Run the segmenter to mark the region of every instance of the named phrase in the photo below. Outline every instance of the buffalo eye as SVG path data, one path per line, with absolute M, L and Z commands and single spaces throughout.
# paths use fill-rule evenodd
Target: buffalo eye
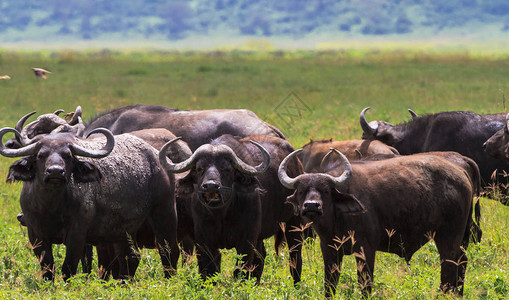
M 46 158 L 47 156 L 48 158 L 49 153 L 45 151 L 39 151 L 37 154 L 37 160 L 42 160 Z
M 197 173 L 202 173 L 203 171 L 203 167 L 199 166 L 198 165 L 195 169 Z
M 227 164 L 224 164 L 220 166 L 220 171 L 227 172 L 232 170 L 232 169 L 231 165 Z
M 63 152 L 61 155 L 61 157 L 65 160 L 70 159 L 72 156 L 70 152 Z

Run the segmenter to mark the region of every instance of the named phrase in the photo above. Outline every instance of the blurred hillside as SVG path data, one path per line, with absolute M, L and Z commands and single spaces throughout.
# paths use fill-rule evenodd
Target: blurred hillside
M 409 37 L 430 36 L 446 31 L 461 35 L 469 34 L 488 28 L 489 34 L 502 38 L 509 29 L 509 0 L 453 0 L 443 1 L 421 0 L 342 0 L 338 1 L 320 0 L 280 0 L 276 1 L 260 0 L 106 0 L 0 0 L 0 42 L 67 40 L 137 39 L 174 41 L 194 36 L 219 36 L 284 37 L 299 39 L 315 35 L 327 35 L 353 38 L 392 35 Z

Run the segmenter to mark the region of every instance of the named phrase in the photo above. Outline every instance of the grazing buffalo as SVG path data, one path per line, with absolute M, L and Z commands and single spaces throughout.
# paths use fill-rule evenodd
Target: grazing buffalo
M 325 267 L 325 292 L 328 297 L 335 292 L 341 269 L 343 255 L 355 255 L 357 261 L 359 282 L 365 294 L 371 292 L 376 251 L 395 253 L 409 262 L 413 254 L 431 239 L 435 241 L 441 259 L 441 288 L 444 292 L 454 291 L 462 295 L 467 262 L 466 250 L 471 235 L 474 189 L 467 173 L 462 169 L 439 156 L 429 155 L 419 155 L 403 156 L 377 161 L 359 161 L 350 163 L 339 151 L 332 149 L 328 156 L 334 152 L 340 157 L 341 163 L 339 168 L 330 169 L 324 157 L 326 173 L 306 173 L 293 178 L 286 173 L 287 164 L 302 150 L 297 150 L 285 158 L 281 164 L 278 173 L 281 182 L 285 187 L 296 190 L 287 200 L 293 203 L 302 217 L 312 222 L 313 227 L 319 236 Z
M 20 149 L 8 149 L 0 142 L 0 154 L 9 157 L 26 156 L 10 165 L 7 182 L 24 181 L 20 197 L 20 201 L 28 231 L 29 239 L 40 262 L 44 278 L 53 279 L 54 265 L 51 244 L 64 243 L 66 247 L 66 255 L 62 268 L 63 278 L 67 279 L 76 273 L 77 264 L 85 243 L 102 246 L 111 244 L 122 259 L 120 274 L 134 275 L 137 266 L 138 258 L 133 245 L 129 241 L 135 240 L 137 232 L 146 221 L 151 225 L 164 269 L 165 276 L 170 276 L 176 266 L 179 254 L 176 244 L 176 218 L 174 194 L 174 179 L 169 177 L 159 164 L 157 151 L 140 139 L 130 134 L 119 135 L 115 137 L 107 129 L 96 129 L 89 134 L 100 133 L 106 136 L 106 144 L 103 138 L 97 137 L 90 139 L 77 138 L 73 133 L 54 133 L 42 136 L 35 141 Z M 16 129 L 4 128 L 0 132 L 0 139 L 8 132 L 14 132 L 20 139 L 21 135 Z M 100 257 L 99 265 L 105 266 Z
M 396 155 L 400 153 L 395 148 L 388 146 L 381 142 L 376 140 L 360 140 L 334 141 L 331 139 L 327 140 L 311 141 L 302 147 L 303 151 L 299 153 L 298 157 L 302 163 L 304 168 L 304 172 L 309 173 L 320 172 L 320 164 L 323 158 L 330 150 L 330 148 L 335 148 L 346 156 L 350 160 L 357 160 L 377 154 L 392 155 Z
M 24 123 L 33 113 L 27 115 L 20 119 L 16 128 L 25 137 L 32 139 L 38 134 L 47 134 L 59 127 L 64 127 L 64 131 L 80 132 L 85 135 L 96 128 L 107 128 L 114 134 L 120 134 L 150 128 L 164 128 L 181 137 L 193 151 L 200 146 L 224 134 L 230 134 L 243 137 L 253 134 L 261 134 L 284 138 L 283 133 L 275 127 L 263 121 L 254 112 L 244 109 L 221 109 L 188 111 L 152 105 L 133 105 L 114 109 L 98 115 L 83 125 L 78 122 L 82 109 L 78 106 L 72 120 L 68 122 L 54 114 L 41 115 L 37 120 L 29 124 L 26 129 L 22 128 Z M 12 140 L 6 145 L 10 148 L 19 147 L 22 143 Z
M 505 125 L 505 114 L 480 115 L 472 112 L 462 111 L 443 112 L 415 117 L 409 122 L 393 125 L 383 121 L 377 121 L 367 122 L 364 116 L 369 107 L 362 110 L 360 117 L 360 123 L 363 130 L 363 139 L 375 139 L 395 148 L 403 155 L 433 151 L 455 151 L 474 160 L 479 166 L 483 187 L 488 186 L 492 181 L 491 177 L 494 171 L 509 171 L 509 165 L 503 161 L 492 157 L 483 151 L 483 143 Z
M 487 153 L 497 159 L 504 160 L 502 161 L 509 162 L 509 131 L 508 127 L 509 121 L 509 114 L 507 114 L 505 122 L 503 128 L 498 131 L 489 138 L 483 145 L 483 147 Z
M 254 276 L 259 282 L 263 269 L 266 252 L 263 240 L 275 234 L 280 235 L 282 228 L 289 229 L 285 232 L 291 260 L 290 269 L 295 283 L 299 282 L 302 265 L 301 255 L 302 233 L 295 229 L 300 226 L 300 218 L 294 215 L 292 206 L 284 202 L 291 191 L 281 186 L 277 178 L 277 168 L 284 157 L 293 151 L 292 145 L 280 138 L 260 135 L 254 135 L 244 138 L 224 135 L 207 144 L 200 146 L 189 159 L 180 163 L 174 163 L 167 160 L 166 151 L 171 142 L 164 146 L 160 152 L 161 164 L 170 172 L 176 173 L 189 171 L 188 175 L 179 180 L 179 194 L 186 195 L 190 202 L 192 218 L 194 225 L 194 239 L 196 246 L 200 273 L 203 279 L 220 271 L 221 256 L 219 248 L 235 248 L 239 254 L 243 255 L 241 267 L 246 271 L 246 276 Z M 296 161 L 288 166 L 289 172 L 296 175 L 303 171 L 300 162 Z M 276 243 L 276 250 L 282 241 L 278 236 Z M 236 269 L 234 275 L 239 275 L 240 270 Z M 282 222 L 287 223 L 283 227 Z

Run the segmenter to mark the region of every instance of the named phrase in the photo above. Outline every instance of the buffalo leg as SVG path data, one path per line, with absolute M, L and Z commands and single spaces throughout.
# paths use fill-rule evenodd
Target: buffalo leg
M 140 259 L 139 252 L 138 248 L 132 243 L 127 242 L 115 243 L 114 246 L 115 252 L 117 257 L 119 270 L 118 279 L 128 279 L 134 277 L 137 268 L 139 264 Z
M 446 293 L 451 291 L 457 293 L 459 296 L 463 295 L 463 291 L 465 276 L 468 260 L 466 253 L 463 249 L 460 249 L 456 255 L 448 256 L 440 254 L 441 268 L 441 283 L 440 287 L 443 292 Z
M 360 286 L 363 296 L 367 297 L 371 292 L 373 284 L 373 276 L 375 257 L 375 251 L 364 249 L 362 246 L 360 253 L 355 253 L 357 266 L 357 270 L 358 282 Z
M 151 219 L 156 238 L 156 243 L 163 267 L 165 277 L 168 278 L 176 273 L 176 271 L 179 255 L 179 248 L 177 242 L 177 218 L 174 207 L 173 210 L 168 204 L 164 207 L 156 207 L 153 212 Z
M 89 244 L 86 244 L 84 248 L 83 253 L 81 258 L 82 268 L 83 272 L 86 273 L 90 274 L 92 269 L 93 250 L 93 246 Z
M 48 280 L 53 280 L 55 271 L 53 254 L 52 253 L 52 248 L 51 244 L 49 244 L 38 239 L 30 228 L 28 228 L 28 232 L 29 240 L 31 244 L 33 251 L 40 263 L 42 274 L 43 279 Z
M 251 261 L 251 266 L 247 266 L 248 276 L 253 276 L 257 279 L 257 283 L 259 284 L 264 267 L 264 265 L 266 254 L 266 249 L 265 247 L 262 239 L 260 239 L 257 244 L 256 250 Z
M 77 271 L 77 267 L 80 260 L 84 252 L 85 245 L 85 241 L 83 235 L 80 235 L 75 238 L 72 238 L 73 234 L 70 234 L 68 239 L 65 244 L 66 246 L 66 253 L 64 261 L 62 267 L 62 273 L 64 281 L 69 280 L 71 276 L 75 275 Z
M 96 247 L 98 259 L 99 275 L 101 279 L 106 280 L 111 274 L 114 278 L 118 278 L 119 274 L 119 263 L 112 245 L 106 245 L 97 245 Z
M 219 249 L 208 249 L 210 248 L 197 243 L 197 258 L 199 267 L 199 271 L 202 278 L 204 281 L 208 277 L 220 272 L 221 256 Z
M 301 281 L 302 263 L 302 247 L 305 233 L 296 229 L 285 232 L 286 242 L 288 246 L 290 263 L 289 261 L 290 271 L 291 275 L 294 281 L 294 286 Z M 287 227 L 290 228 L 299 227 L 300 223 L 296 221 L 295 225 L 288 223 Z
M 341 273 L 341 269 L 343 254 L 329 246 L 333 243 L 330 243 L 325 240 L 321 240 L 320 245 L 322 253 L 324 264 L 324 277 L 325 297 L 330 298 L 336 291 L 336 287 Z

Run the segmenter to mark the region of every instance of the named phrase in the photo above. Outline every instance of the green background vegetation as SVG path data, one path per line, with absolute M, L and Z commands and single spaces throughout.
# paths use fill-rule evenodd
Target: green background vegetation
M 351 37 L 397 35 L 411 36 L 434 35 L 441 33 L 456 33 L 469 34 L 488 28 L 491 36 L 502 36 L 509 28 L 509 4 L 504 0 L 452 0 L 444 1 L 422 0 L 343 0 L 339 1 L 321 0 L 306 1 L 302 0 L 248 0 L 128 0 L 48 0 L 44 1 L 30 0 L 0 0 L 0 41 L 9 42 L 28 40 L 47 41 L 56 39 L 87 40 L 116 38 L 120 40 L 131 39 L 148 39 L 177 40 L 194 36 L 273 36 L 297 38 L 309 37 L 319 34 L 347 36 Z
M 21 116 L 34 110 L 40 114 L 49 113 L 61 108 L 70 112 L 81 104 L 85 121 L 100 112 L 120 106 L 139 103 L 161 105 L 183 109 L 247 108 L 280 128 L 297 149 L 311 138 L 358 139 L 362 133 L 358 121 L 359 112 L 367 105 L 373 108 L 367 114 L 368 120 L 379 119 L 398 124 L 411 118 L 406 109 L 411 108 L 419 114 L 451 110 L 469 110 L 481 113 L 505 112 L 509 77 L 509 59 L 502 57 L 489 58 L 462 53 L 429 54 L 409 51 L 332 51 L 320 52 L 298 51 L 251 52 L 235 51 L 224 52 L 98 51 L 33 51 L 15 52 L 0 50 L 0 75 L 9 74 L 13 79 L 0 81 L 0 127 L 13 127 Z M 274 255 L 272 238 L 266 241 L 268 254 L 261 284 L 256 287 L 252 281 L 242 282 L 232 279 L 234 251 L 224 251 L 222 272 L 213 279 L 218 283 L 200 281 L 195 258 L 179 268 L 177 276 L 169 280 L 164 279 L 158 255 L 154 250 L 143 250 L 143 259 L 135 278 L 126 285 L 111 281 L 105 283 L 98 280 L 96 263 L 91 277 L 77 276 L 67 285 L 59 278 L 54 283 L 42 282 L 38 274 L 39 266 L 29 246 L 26 231 L 17 222 L 21 184 L 6 185 L 2 183 L 0 189 L 0 297 L 5 298 L 176 298 L 255 299 L 263 298 L 300 299 L 317 299 L 323 295 L 323 266 L 318 241 L 308 240 L 304 248 L 303 281 L 298 289 L 294 288 L 288 271 L 286 250 L 279 258 Z M 484 233 L 482 242 L 468 248 L 469 261 L 465 289 L 465 299 L 493 299 L 509 297 L 508 223 L 509 209 L 496 201 L 482 198 L 482 226 Z M 435 246 L 431 243 L 424 246 L 414 257 L 409 270 L 404 260 L 396 256 L 382 253 L 377 254 L 373 298 L 427 299 L 449 297 L 439 293 L 440 263 Z M 360 298 L 353 257 L 346 257 L 338 290 L 338 298 Z M 41 67 L 52 71 L 47 80 L 35 79 L 30 67 Z M 0 178 L 5 178 L 12 159 L 1 157 L 0 162 Z M 63 247 L 59 246 L 56 253 L 57 277 L 63 260 Z M 302 110 L 295 110 L 289 103 L 303 103 Z

